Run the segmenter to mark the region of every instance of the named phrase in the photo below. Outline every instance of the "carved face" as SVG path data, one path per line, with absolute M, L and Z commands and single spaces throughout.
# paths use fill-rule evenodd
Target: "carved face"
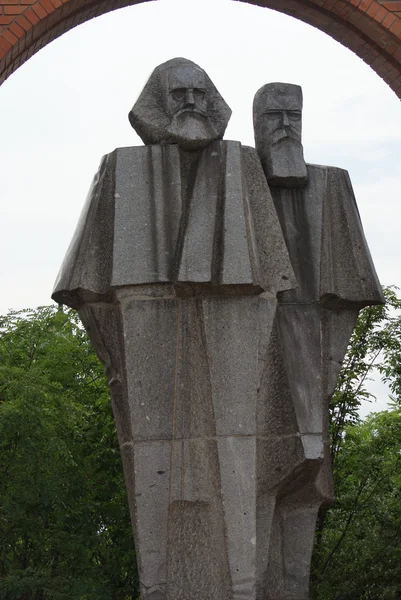
M 206 76 L 204 71 L 195 66 L 179 65 L 168 68 L 167 77 L 167 111 L 171 119 L 166 131 L 171 135 L 171 139 L 184 148 L 202 148 L 218 137 L 218 133 L 209 119 L 208 108 L 208 91 L 206 87 Z
M 177 144 L 185 150 L 194 150 L 203 148 L 213 141 L 222 138 L 231 114 L 230 109 L 204 70 L 190 60 L 183 58 L 174 58 L 158 66 L 151 75 L 140 96 L 129 114 L 131 124 L 146 144 Z
M 207 89 L 205 77 L 205 73 L 201 70 L 195 67 L 185 66 L 177 66 L 169 69 L 168 76 L 168 90 L 167 105 L 170 116 L 185 112 L 191 113 L 195 112 L 205 117 L 207 116 Z
M 302 138 L 302 91 L 300 87 L 295 85 L 282 83 L 272 83 L 262 87 L 255 96 L 254 105 L 254 123 L 256 147 L 268 180 L 273 185 L 284 187 L 296 187 L 305 185 L 307 181 L 307 170 L 303 155 Z
M 291 138 L 301 143 L 302 137 L 302 106 L 299 99 L 295 96 L 291 95 L 273 95 L 267 96 L 265 106 L 262 114 L 259 119 L 259 126 L 263 131 L 262 135 L 267 143 L 273 145 L 286 138 Z

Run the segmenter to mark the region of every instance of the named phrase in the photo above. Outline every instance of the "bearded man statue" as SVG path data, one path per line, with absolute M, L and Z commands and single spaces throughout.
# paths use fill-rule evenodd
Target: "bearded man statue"
M 265 473 L 264 502 L 270 500 L 273 514 L 264 576 L 267 599 L 308 599 L 310 559 L 313 546 L 316 521 L 320 505 L 332 499 L 332 479 L 328 424 L 329 404 L 359 311 L 362 307 L 383 303 L 384 299 L 366 241 L 348 173 L 340 168 L 307 164 L 304 159 L 302 141 L 302 89 L 298 85 L 283 83 L 268 83 L 258 91 L 254 100 L 254 124 L 256 145 L 282 228 L 297 282 L 296 288 L 280 293 L 269 345 L 269 354 L 277 365 L 282 365 L 281 376 L 280 412 L 267 428 L 267 437 L 272 439 L 275 433 L 281 432 L 279 451 L 282 468 L 272 471 L 270 462 Z
M 296 284 L 287 248 L 265 176 L 256 151 L 235 141 L 222 141 L 231 111 L 205 72 L 190 60 L 175 58 L 156 68 L 130 113 L 129 119 L 146 146 L 119 148 L 103 158 L 53 292 L 53 299 L 77 309 L 107 374 L 122 457 L 136 547 L 142 600 L 252 600 L 267 598 L 266 566 L 274 504 L 266 490 L 266 474 L 281 468 L 280 431 L 270 436 L 271 424 L 281 412 L 281 366 L 269 352 L 271 331 L 275 320 L 277 295 L 293 288 Z

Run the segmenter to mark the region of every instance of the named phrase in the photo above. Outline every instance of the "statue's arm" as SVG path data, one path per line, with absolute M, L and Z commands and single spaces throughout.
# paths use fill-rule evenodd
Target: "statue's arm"
M 333 167 L 327 167 L 327 184 L 323 202 L 323 222 L 321 268 L 320 295 L 322 302 L 339 306 L 348 305 L 361 308 L 365 306 L 384 303 L 384 299 L 382 291 L 364 233 L 349 174 L 346 170 Z
M 83 301 L 100 299 L 108 293 L 112 256 L 114 213 L 114 190 L 115 152 L 103 157 L 102 161 L 90 187 L 84 207 L 68 250 L 57 278 L 53 292 L 52 298 L 57 302 L 77 309 Z

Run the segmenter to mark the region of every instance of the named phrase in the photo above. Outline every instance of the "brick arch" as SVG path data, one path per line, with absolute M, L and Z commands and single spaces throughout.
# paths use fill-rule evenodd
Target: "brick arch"
M 316 27 L 329 35 L 353 51 L 368 64 L 383 78 L 399 97 L 401 97 L 401 1 L 393 0 L 241 0 L 258 6 L 271 8 L 294 17 Z M 70 29 L 94 17 L 116 9 L 145 2 L 149 0 L 0 0 L 0 84 L 23 63 L 44 46 Z

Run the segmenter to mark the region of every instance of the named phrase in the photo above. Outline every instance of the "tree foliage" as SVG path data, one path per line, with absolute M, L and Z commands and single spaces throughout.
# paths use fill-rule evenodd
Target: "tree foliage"
M 396 398 L 401 399 L 401 301 L 397 296 L 395 290 L 391 288 L 385 288 L 386 305 L 380 306 L 373 306 L 362 310 L 357 321 L 339 377 L 336 390 L 332 398 L 330 407 L 331 447 L 333 466 L 343 441 L 346 427 L 360 422 L 359 411 L 362 401 L 375 399 L 368 390 L 368 383 L 375 371 L 389 384 L 392 392 Z
M 361 312 L 344 361 L 336 390 L 330 406 L 331 444 L 335 497 L 334 504 L 320 508 L 312 569 L 312 597 L 317 600 L 394 600 L 401 597 L 401 446 L 401 302 L 392 289 L 385 289 L 387 306 L 369 307 Z M 370 415 L 364 423 L 358 415 L 361 401 L 372 399 L 367 385 L 372 373 L 378 374 L 389 384 L 392 394 L 392 410 Z
M 0 320 L 0 598 L 6 600 L 72 599 L 89 600 L 130 600 L 137 597 L 137 585 L 133 544 L 121 463 L 106 382 L 100 365 L 74 312 L 64 312 L 53 307 L 45 307 L 32 311 L 13 312 Z
M 0 600 L 134 600 L 139 595 L 133 544 L 121 463 L 108 392 L 102 369 L 74 312 L 45 307 L 32 311 L 13 312 L 0 319 Z M 394 600 L 401 597 L 401 410 L 401 303 L 393 290 L 386 290 L 387 305 L 362 311 L 352 338 L 330 409 L 333 466 L 336 500 L 332 505 L 322 508 L 319 518 L 313 564 L 311 596 L 316 600 Z M 374 370 L 389 383 L 393 401 L 392 410 L 371 416 L 363 422 L 358 415 L 361 401 L 370 398 L 368 382 Z

